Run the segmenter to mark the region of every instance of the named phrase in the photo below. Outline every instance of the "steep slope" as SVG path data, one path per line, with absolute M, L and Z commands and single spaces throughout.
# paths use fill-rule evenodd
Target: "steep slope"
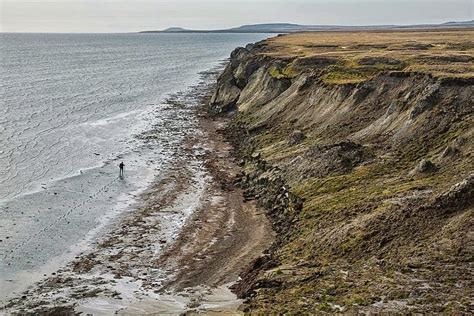
M 266 210 L 279 237 L 268 253 L 250 266 L 234 290 L 246 300 L 245 309 L 249 311 L 318 311 L 473 312 L 473 280 L 474 140 L 474 75 L 472 33 L 453 32 L 428 32 L 342 33 L 325 38 L 322 34 L 300 34 L 278 37 L 234 51 L 227 67 L 219 79 L 210 107 L 212 113 L 234 115 L 229 131 L 246 171 L 238 179 L 247 199 L 257 199 Z M 363 44 L 358 44 L 361 38 L 368 40 Z

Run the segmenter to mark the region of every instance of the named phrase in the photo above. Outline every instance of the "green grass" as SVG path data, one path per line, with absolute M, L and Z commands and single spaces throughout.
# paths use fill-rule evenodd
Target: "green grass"
M 325 74 L 321 77 L 324 82 L 330 84 L 349 84 L 363 82 L 372 78 L 382 72 L 393 71 L 397 70 L 398 71 L 402 70 L 406 67 L 406 63 L 402 62 L 396 65 L 392 65 L 384 63 L 376 63 L 372 65 L 360 65 L 357 58 L 351 58 L 349 59 L 341 60 L 340 64 L 328 66 L 325 71 Z
M 271 66 L 269 70 L 269 73 L 272 78 L 279 79 L 291 79 L 297 76 L 298 72 L 294 70 L 294 69 L 291 65 L 288 65 L 283 68 L 276 66 Z
M 306 32 L 277 37 L 267 40 L 267 45 L 263 55 L 288 58 L 323 57 L 336 58 L 345 63 L 349 63 L 345 69 L 328 72 L 325 81 L 333 84 L 356 83 L 371 78 L 367 71 L 353 70 L 360 67 L 381 71 L 402 70 L 429 73 L 436 77 L 443 78 L 472 78 L 474 74 L 474 60 L 454 61 L 452 56 L 474 56 L 473 30 L 453 30 L 396 31 L 358 32 Z M 373 58 L 387 57 L 401 62 L 397 64 L 387 64 L 382 62 L 371 65 L 362 65 L 357 62 L 366 57 Z M 277 77 L 284 77 L 284 73 L 272 72 Z

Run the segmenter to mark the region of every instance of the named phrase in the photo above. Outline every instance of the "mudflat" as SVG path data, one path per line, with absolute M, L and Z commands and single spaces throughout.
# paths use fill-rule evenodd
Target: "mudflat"
M 105 235 L 90 249 L 78 256 L 69 264 L 11 300 L 2 308 L 9 312 L 36 312 L 40 313 L 77 312 L 97 314 L 176 313 L 197 311 L 236 312 L 241 302 L 228 288 L 248 264 L 268 248 L 274 237 L 269 222 L 253 201 L 244 201 L 242 191 L 234 184 L 234 177 L 240 168 L 232 157 L 232 146 L 226 139 L 223 127 L 228 123 L 228 118 L 213 119 L 208 116 L 206 107 L 213 87 L 209 83 L 218 73 L 204 73 L 200 84 L 187 93 L 170 97 L 167 101 L 168 107 L 180 107 L 187 110 L 185 115 L 195 122 L 194 129 L 188 130 L 181 145 L 182 150 L 175 155 L 173 165 L 163 177 L 156 180 L 153 186 L 140 196 L 141 201 L 138 208 L 123 215 Z

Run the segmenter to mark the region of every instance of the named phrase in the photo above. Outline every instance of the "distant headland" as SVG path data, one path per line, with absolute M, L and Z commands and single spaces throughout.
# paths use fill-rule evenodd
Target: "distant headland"
M 178 27 L 173 27 L 162 30 L 157 30 L 143 31 L 138 33 L 288 33 L 314 31 L 334 31 L 381 30 L 404 29 L 424 29 L 447 28 L 469 28 L 474 27 L 474 20 L 466 21 L 450 22 L 439 24 L 428 24 L 406 25 L 378 25 L 356 26 L 334 25 L 305 25 L 286 23 L 255 24 L 242 26 L 234 28 L 217 30 L 195 30 Z

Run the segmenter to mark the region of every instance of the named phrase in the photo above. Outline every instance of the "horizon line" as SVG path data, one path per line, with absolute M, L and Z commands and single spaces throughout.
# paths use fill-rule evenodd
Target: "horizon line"
M 222 34 L 239 34 L 232 30 L 247 26 L 272 25 L 276 25 L 280 24 L 285 25 L 291 25 L 305 27 L 345 27 L 349 28 L 352 27 L 356 28 L 373 27 L 411 27 L 415 28 L 421 26 L 440 26 L 451 23 L 474 22 L 474 18 L 473 20 L 450 20 L 446 22 L 434 23 L 404 24 L 375 24 L 355 25 L 333 24 L 300 24 L 292 22 L 270 22 L 266 23 L 244 24 L 228 28 L 220 29 L 189 29 L 177 26 L 172 26 L 159 30 L 158 29 L 152 30 L 129 31 L 119 32 L 83 32 L 79 31 L 57 32 L 40 32 L 18 31 L 10 31 L 8 32 L 0 31 L 0 34 L 137 34 L 149 32 L 177 33 L 178 34 L 184 32 L 166 32 L 167 29 L 180 28 L 185 31 L 196 32 L 206 32 L 210 33 L 214 32 L 218 32 Z M 272 33 L 270 32 L 258 31 L 248 32 L 249 33 L 259 34 Z M 273 34 L 285 32 L 273 32 Z M 324 30 L 328 32 L 332 30 Z M 241 34 L 246 32 L 242 32 Z

